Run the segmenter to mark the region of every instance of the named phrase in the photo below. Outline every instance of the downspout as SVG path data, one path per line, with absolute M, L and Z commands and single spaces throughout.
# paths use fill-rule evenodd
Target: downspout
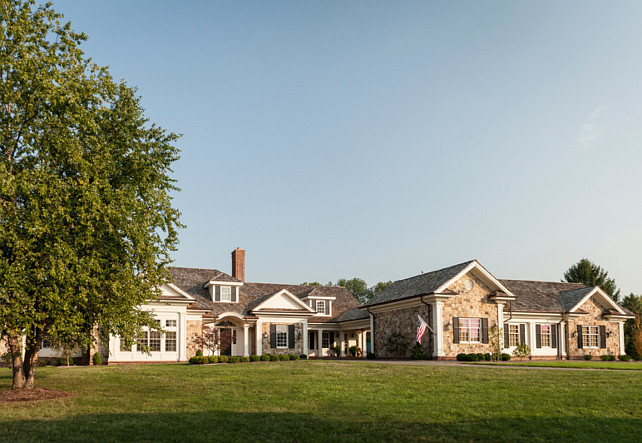
M 560 330 L 561 332 L 560 326 L 564 321 L 564 314 L 562 314 L 562 318 L 558 324 L 557 322 L 557 330 L 558 344 L 557 342 L 558 354 L 557 359 L 560 360 L 562 359 L 562 348 L 559 343 L 561 336 Z
M 370 348 L 371 346 L 370 353 L 371 351 L 374 355 L 374 341 L 375 335 L 374 337 L 375 322 L 375 318 L 373 314 L 371 312 L 369 307 L 367 307 L 366 310 L 368 312 L 371 319 L 371 339 Z M 367 357 L 367 352 L 366 355 Z
M 421 302 L 427 306 L 428 314 L 428 320 L 429 326 L 432 322 L 432 305 L 431 305 L 423 300 L 423 295 L 421 295 L 420 298 Z M 430 337 L 429 343 L 430 355 L 431 360 L 433 356 L 434 340 L 434 330 L 431 326 L 430 331 L 431 333 L 429 337 Z

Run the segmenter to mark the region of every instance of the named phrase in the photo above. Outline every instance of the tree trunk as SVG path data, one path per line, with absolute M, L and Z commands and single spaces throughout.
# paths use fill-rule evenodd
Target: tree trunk
M 25 378 L 23 370 L 21 336 L 9 335 L 7 340 L 12 357 L 13 379 L 12 389 L 19 389 L 24 387 L 25 382 Z
M 23 368 L 25 380 L 24 388 L 33 389 L 34 385 L 35 369 L 37 365 L 37 361 L 43 336 L 42 330 L 37 328 L 35 338 L 29 337 L 27 339 L 27 343 L 25 351 L 25 357 L 23 365 L 24 369 Z

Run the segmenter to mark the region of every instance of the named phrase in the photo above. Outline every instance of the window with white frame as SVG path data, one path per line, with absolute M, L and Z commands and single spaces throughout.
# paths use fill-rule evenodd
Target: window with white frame
M 583 326 L 582 329 L 582 335 L 583 347 L 589 348 L 592 347 L 597 348 L 599 343 L 599 330 L 598 326 Z
M 161 350 L 161 335 L 160 331 L 151 330 L 153 331 L 149 331 L 149 348 L 151 352 L 160 352 Z
M 540 326 L 541 330 L 541 346 L 544 347 L 550 347 L 551 345 L 551 325 L 542 325 Z
M 122 338 L 120 340 L 120 351 L 123 352 L 131 352 L 132 345 L 130 341 L 129 343 Z
M 144 350 L 148 345 L 149 335 L 149 331 L 145 330 L 146 331 L 141 331 L 140 335 L 138 336 L 136 341 L 137 347 L 137 351 L 139 352 L 143 352 Z
M 286 325 L 276 325 L 276 344 L 277 348 L 287 348 L 288 346 L 288 326 Z
M 170 331 L 165 334 L 165 351 L 168 352 L 176 352 L 177 348 L 177 335 L 175 331 Z
M 316 300 L 316 311 L 318 314 L 325 315 L 327 314 L 326 307 L 326 303 L 328 303 L 324 300 Z
M 232 301 L 231 288 L 232 287 L 226 286 L 221 286 L 220 289 L 220 300 L 223 302 L 230 302 Z
M 520 334 L 519 333 L 519 325 L 511 325 L 513 324 L 509 325 L 509 345 L 510 347 L 514 347 L 519 345 Z
M 329 332 L 323 332 L 322 337 L 322 348 L 329 348 L 330 344 Z
M 481 318 L 459 318 L 460 334 L 460 342 L 480 342 L 481 332 Z
M 165 326 L 168 328 L 176 327 L 177 325 L 177 320 L 166 320 L 165 322 Z

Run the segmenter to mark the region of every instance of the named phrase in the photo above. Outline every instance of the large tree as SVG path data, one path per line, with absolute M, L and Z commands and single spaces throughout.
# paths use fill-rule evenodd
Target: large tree
M 640 319 L 642 316 L 642 295 L 637 296 L 632 293 L 623 299 L 622 305 L 636 314 L 637 318 L 628 320 L 626 321 L 624 326 L 625 340 L 625 347 L 626 353 L 638 360 L 642 359 L 642 326 L 640 323 Z
M 176 244 L 179 212 L 171 206 L 170 193 L 176 189 L 169 173 L 179 151 L 172 145 L 178 136 L 149 123 L 144 114 L 135 91 L 123 82 L 114 82 L 106 68 L 96 66 L 79 48 L 86 36 L 73 30 L 49 4 L 37 8 L 32 0 L 0 0 L 0 276 L 0 337 L 7 340 L 12 356 L 14 388 L 33 388 L 35 367 L 44 332 L 59 342 L 72 342 L 87 346 L 92 340 L 92 331 L 98 324 L 104 333 L 120 334 L 125 340 L 132 340 L 143 325 L 153 326 L 151 316 L 137 307 L 157 295 L 158 288 L 167 278 L 165 267 Z
M 587 286 L 598 286 L 604 291 L 610 295 L 613 300 L 617 302 L 619 299 L 620 291 L 617 287 L 614 280 L 608 277 L 608 272 L 603 269 L 599 266 L 593 263 L 587 259 L 583 258 L 567 270 L 564 275 L 564 280 L 567 282 L 581 283 Z

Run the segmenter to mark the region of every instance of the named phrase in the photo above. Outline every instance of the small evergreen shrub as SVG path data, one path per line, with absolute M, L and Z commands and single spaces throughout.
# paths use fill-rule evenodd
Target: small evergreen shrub
M 298 357 L 300 357 L 300 359 L 304 360 L 308 358 L 307 354 L 302 354 Z
M 269 361 L 271 360 L 270 355 L 269 355 L 264 354 L 260 356 L 260 360 L 263 361 Z
M 467 361 L 467 357 L 465 353 L 460 353 L 456 355 L 456 360 L 459 361 Z
M 502 353 L 501 356 L 501 360 L 504 361 L 509 361 L 511 358 L 510 354 L 504 353 Z
M 240 361 L 243 363 L 247 363 L 251 361 L 250 358 L 251 357 L 244 356 L 242 357 L 241 357 Z
M 96 352 L 93 356 L 92 359 L 93 365 L 97 366 L 102 364 L 102 359 L 100 353 Z
M 218 362 L 221 363 L 228 363 L 229 359 L 228 356 L 219 356 L 218 358 Z
M 203 356 L 203 354 L 202 350 L 198 349 L 200 350 L 197 350 L 195 356 Z
M 423 351 L 421 344 L 417 343 L 411 348 L 411 358 L 417 360 L 423 360 L 427 357 Z
M 36 363 L 37 368 L 38 367 L 42 367 L 47 365 L 47 360 L 42 359 L 38 359 Z
M 279 358 L 280 361 L 289 361 L 290 359 L 289 355 L 285 354 L 286 355 L 280 355 Z
M 189 359 L 189 364 L 202 364 L 203 358 L 202 356 L 194 356 Z
M 370 352 L 368 352 L 366 356 L 366 358 L 371 360 L 376 359 L 376 355 L 374 353 Z
M 602 361 L 613 361 L 615 360 L 615 356 L 613 355 L 604 355 L 600 356 L 600 358 Z
M 467 361 L 478 361 L 478 354 L 474 353 L 471 353 L 467 354 Z
M 253 355 L 249 357 L 252 362 L 257 362 L 261 360 L 261 356 L 257 355 Z
M 240 358 L 236 356 L 231 356 L 228 358 L 228 362 L 231 363 L 238 363 L 240 362 Z
M 358 346 L 354 345 L 356 346 L 351 346 L 349 349 L 350 354 L 354 357 L 362 355 L 361 354 L 361 350 Z
M 290 359 L 290 360 L 294 361 L 299 359 L 300 358 L 298 354 L 291 354 L 289 355 Z
M 482 353 L 478 353 L 476 354 L 477 358 L 477 361 L 484 361 L 485 359 L 484 354 Z
M 593 359 L 593 355 L 587 354 L 585 356 L 584 354 L 584 359 L 588 361 L 588 360 L 592 360 Z
M 517 346 L 513 352 L 513 355 L 519 358 L 526 358 L 530 356 L 531 354 L 531 350 L 529 346 L 525 343 L 522 343 Z
M 491 361 L 492 358 L 490 353 L 487 353 L 483 354 L 484 358 L 483 360 L 487 361 Z
M 208 357 L 207 358 L 209 363 L 213 364 L 214 363 L 218 363 L 219 361 L 219 357 L 217 356 L 210 356 Z
M 272 361 L 279 361 L 279 356 L 274 354 L 269 356 L 271 362 Z
M 631 360 L 631 356 L 624 354 L 623 355 L 619 355 L 618 358 L 621 361 L 627 362 Z

